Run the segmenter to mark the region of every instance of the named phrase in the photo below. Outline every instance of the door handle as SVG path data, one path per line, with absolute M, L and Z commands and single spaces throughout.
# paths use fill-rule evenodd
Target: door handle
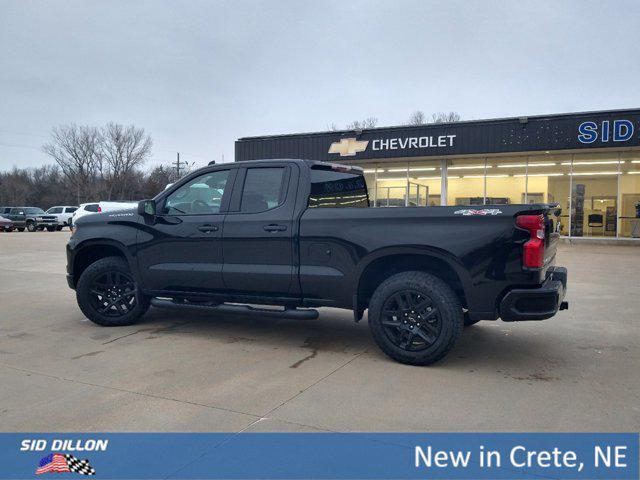
M 271 225 L 266 225 L 263 227 L 265 231 L 270 232 L 282 231 L 286 231 L 288 226 L 284 225 L 270 224 Z
M 201 225 L 197 227 L 198 230 L 204 233 L 209 233 L 214 232 L 219 230 L 219 228 L 217 225 L 205 224 L 206 225 Z

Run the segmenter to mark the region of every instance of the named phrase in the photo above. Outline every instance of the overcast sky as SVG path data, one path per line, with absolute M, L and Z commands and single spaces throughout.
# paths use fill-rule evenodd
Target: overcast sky
M 353 120 L 375 115 L 381 125 L 401 125 L 416 108 L 426 113 L 455 110 L 468 119 L 640 107 L 640 1 L 493 1 L 267 1 L 58 1 L 0 0 L 0 168 L 41 165 L 50 161 L 40 148 L 54 125 L 71 123 L 99 125 L 112 121 L 144 127 L 154 138 L 153 164 L 173 161 L 178 150 L 184 159 L 203 165 L 211 159 L 233 161 L 235 139 L 245 136 L 325 130 L 331 122 L 341 127 Z

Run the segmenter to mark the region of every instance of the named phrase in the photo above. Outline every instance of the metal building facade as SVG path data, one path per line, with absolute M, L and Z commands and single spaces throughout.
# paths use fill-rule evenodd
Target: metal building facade
M 422 125 L 240 138 L 235 145 L 235 161 L 259 159 L 297 158 L 355 164 L 363 167 L 373 205 L 381 207 L 406 206 L 463 205 L 558 202 L 563 211 L 560 223 L 561 233 L 567 237 L 640 238 L 640 109 L 616 110 Z

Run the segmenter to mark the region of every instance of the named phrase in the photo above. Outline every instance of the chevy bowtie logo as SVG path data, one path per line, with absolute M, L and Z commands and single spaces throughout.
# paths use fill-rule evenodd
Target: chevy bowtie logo
M 359 141 L 355 138 L 344 138 L 337 142 L 333 142 L 330 147 L 328 153 L 338 153 L 341 157 L 348 156 L 355 156 L 359 152 L 365 151 L 369 142 L 367 141 Z

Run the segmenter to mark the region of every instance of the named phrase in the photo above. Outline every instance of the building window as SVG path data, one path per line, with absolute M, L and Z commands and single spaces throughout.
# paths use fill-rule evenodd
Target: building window
M 456 159 L 448 161 L 447 174 L 448 183 L 447 186 L 447 205 L 482 205 L 485 201 L 485 170 L 492 167 L 486 167 L 486 158 L 471 158 L 469 159 Z
M 573 156 L 572 173 L 571 206 L 571 236 L 610 237 L 617 237 L 618 177 L 618 156 L 617 152 L 601 154 L 577 154 Z
M 621 161 L 620 166 L 621 173 L 619 179 L 619 196 L 620 206 L 619 213 L 620 217 L 619 224 L 619 236 L 629 238 L 640 238 L 640 153 L 636 152 L 623 152 L 620 157 Z
M 527 179 L 526 175 L 527 171 L 528 157 L 524 156 L 515 156 L 513 157 L 488 157 L 487 162 L 486 183 L 485 204 L 495 204 L 500 205 L 524 203 L 534 203 L 527 198 Z M 536 200 L 543 193 L 536 190 L 532 196 L 532 200 Z
M 412 162 L 408 164 L 408 206 L 439 206 L 441 203 L 441 185 L 442 177 L 440 160 L 428 160 L 430 161 Z
M 558 222 L 559 226 L 559 233 L 564 236 L 568 236 L 569 232 L 571 203 L 570 195 L 571 183 L 571 167 L 572 155 L 545 155 L 541 156 L 530 157 L 528 166 L 527 185 L 527 196 L 530 203 L 536 203 L 531 201 L 534 195 L 538 192 L 544 193 L 544 203 L 559 203 L 561 210 L 561 214 Z
M 375 187 L 369 188 L 370 196 L 373 205 L 380 207 L 425 206 L 435 206 L 440 205 L 441 191 L 441 160 L 425 160 L 421 161 L 402 162 L 390 162 L 373 166 L 363 166 L 367 184 Z
M 525 156 L 490 156 L 441 160 L 427 159 L 407 161 L 391 160 L 373 165 L 363 165 L 372 206 L 384 207 L 405 206 L 433 206 L 441 204 L 442 175 L 441 164 L 447 164 L 446 205 L 521 204 L 558 203 L 562 210 L 559 222 L 559 231 L 563 236 L 583 237 L 623 237 L 640 238 L 640 151 L 619 152 L 609 151 L 596 153 L 556 154 L 542 153 Z
M 377 165 L 362 165 L 364 175 L 367 186 L 368 193 L 370 205 L 372 207 L 376 206 L 377 189 L 376 188 L 376 175 Z
M 392 162 L 378 165 L 376 172 L 376 207 L 402 207 L 407 205 L 408 201 L 407 195 L 408 177 L 408 164 L 404 162 Z

